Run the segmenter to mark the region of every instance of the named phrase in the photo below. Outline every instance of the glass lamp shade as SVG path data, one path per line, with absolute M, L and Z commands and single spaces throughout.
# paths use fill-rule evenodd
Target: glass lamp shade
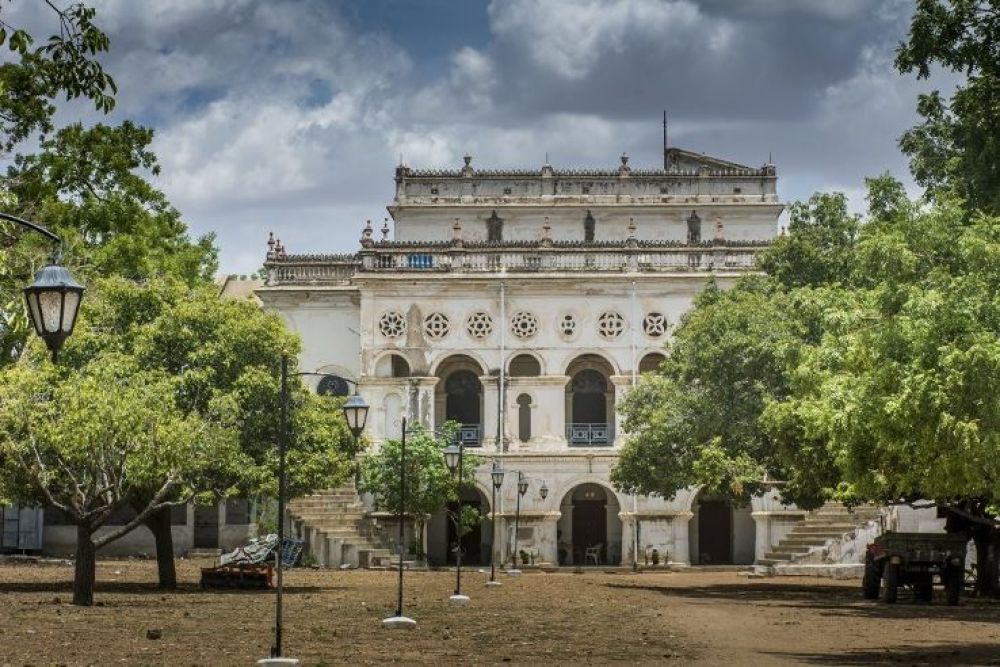
M 355 393 L 347 399 L 343 405 L 342 410 L 352 435 L 356 438 L 363 432 L 366 422 L 369 409 L 369 406 L 359 394 Z
M 501 488 L 505 474 L 501 463 L 494 461 L 491 472 L 492 482 L 495 489 L 499 490 Z
M 528 479 L 521 474 L 519 474 L 518 487 L 518 493 L 523 496 L 527 492 L 529 484 Z
M 543 483 L 539 490 L 540 496 L 542 500 L 545 500 L 548 494 L 548 490 L 547 486 Z
M 450 471 L 453 473 L 458 469 L 461 455 L 461 448 L 457 443 L 452 443 L 443 450 L 445 461 Z
M 36 274 L 34 283 L 24 289 L 29 318 L 35 331 L 45 342 L 55 360 L 65 340 L 73 332 L 79 308 L 85 288 L 76 281 L 65 267 L 53 263 L 44 267 Z

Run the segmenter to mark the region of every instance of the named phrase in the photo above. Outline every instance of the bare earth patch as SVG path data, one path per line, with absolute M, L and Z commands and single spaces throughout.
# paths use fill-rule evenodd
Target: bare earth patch
M 404 611 L 419 622 L 415 631 L 387 631 L 380 622 L 395 609 L 395 573 L 391 572 L 292 570 L 287 576 L 285 653 L 302 659 L 304 665 L 402 663 L 467 664 L 471 663 L 560 664 L 574 663 L 691 664 L 878 664 L 937 665 L 1000 664 L 1000 605 L 971 600 L 958 607 L 912 605 L 904 598 L 896 607 L 862 601 L 856 582 L 809 579 L 750 579 L 733 572 L 530 574 L 514 579 L 504 576 L 502 588 L 486 589 L 484 573 L 471 572 L 463 579 L 472 604 L 458 609 L 447 604 L 454 582 L 454 573 L 407 572 Z M 272 640 L 273 594 L 266 592 L 202 592 L 197 585 L 199 562 L 180 561 L 181 591 L 166 594 L 155 589 L 155 563 L 140 561 L 100 561 L 98 567 L 97 605 L 89 609 L 70 606 L 70 566 L 0 565 L 0 665 L 250 665 L 267 654 Z M 160 639 L 146 638 L 149 630 L 161 630 Z

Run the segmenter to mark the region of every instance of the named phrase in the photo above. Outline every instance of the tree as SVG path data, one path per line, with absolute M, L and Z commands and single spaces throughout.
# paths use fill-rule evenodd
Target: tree
M 390 439 L 383 442 L 378 449 L 365 455 L 361 462 L 359 491 L 372 494 L 376 507 L 381 510 L 412 515 L 416 524 L 418 539 L 418 553 L 424 553 L 423 537 L 424 527 L 428 518 L 440 509 L 446 509 L 457 530 L 457 535 L 462 535 L 479 522 L 478 512 L 475 516 L 461 508 L 458 513 L 448 510 L 447 505 L 459 501 L 457 475 L 452 475 L 445 461 L 443 451 L 452 441 L 457 432 L 458 425 L 450 421 L 438 435 L 419 427 L 406 435 L 405 466 L 405 504 L 401 497 L 400 481 L 402 440 Z M 479 457 L 467 452 L 463 456 L 462 473 L 464 484 L 471 485 L 475 477 L 475 472 L 481 461 Z
M 73 604 L 90 605 L 93 601 L 96 550 L 132 530 L 151 514 L 192 498 L 201 486 L 204 473 L 231 464 L 234 474 L 241 466 L 243 457 L 229 427 L 232 418 L 221 412 L 204 417 L 194 413 L 183 414 L 174 403 L 177 380 L 161 372 L 144 371 L 128 358 L 112 353 L 96 356 L 90 363 L 72 370 L 32 359 L 0 372 L 0 489 L 7 498 L 19 503 L 38 502 L 63 512 L 77 527 Z M 130 503 L 139 489 L 148 490 L 147 499 L 133 520 L 96 538 L 95 534 L 113 512 Z
M 276 314 L 265 312 L 253 301 L 220 299 L 214 286 L 202 285 L 191 287 L 176 279 L 155 279 L 143 284 L 111 277 L 94 284 L 95 293 L 85 303 L 78 328 L 63 350 L 60 365 L 68 369 L 83 368 L 111 353 L 131 359 L 144 372 L 162 373 L 177 383 L 173 404 L 182 415 L 197 415 L 207 420 L 224 406 L 233 417 L 230 426 L 238 448 L 240 465 L 205 466 L 196 489 L 206 500 L 238 495 L 246 497 L 276 496 L 276 449 L 280 410 L 280 361 L 283 351 L 295 356 L 301 344 Z M 290 381 L 290 440 L 288 448 L 288 495 L 292 497 L 339 484 L 348 474 L 355 447 L 339 408 L 339 399 L 313 395 L 297 377 Z M 148 513 L 142 522 L 155 534 L 160 586 L 171 589 L 176 586 L 169 508 L 165 506 Z M 131 502 L 136 510 L 147 505 L 158 491 L 159 479 L 149 484 L 133 484 Z
M 217 266 L 217 255 L 212 234 L 192 241 L 179 214 L 139 172 L 146 170 L 157 174 L 159 167 L 149 147 L 153 137 L 152 131 L 127 121 L 113 128 L 99 124 L 86 130 L 78 124 L 65 127 L 43 142 L 39 154 L 18 156 L 2 181 L 15 205 L 11 208 L 25 217 L 44 223 L 64 239 L 65 254 L 64 261 L 83 282 L 91 282 L 99 276 L 117 275 L 138 281 L 169 274 L 191 285 L 210 280 Z M 52 249 L 40 236 L 0 225 L 0 242 L 9 247 L 0 274 L 0 358 L 13 361 L 20 352 L 29 333 L 20 292 Z
M 58 33 L 49 37 L 44 45 L 35 46 L 33 37 L 26 29 L 10 24 L 5 16 L 0 13 L 0 47 L 5 43 L 20 60 L 0 64 L 0 149 L 8 151 L 35 132 L 47 133 L 53 129 L 52 118 L 56 110 L 54 100 L 62 94 L 68 99 L 83 97 L 91 99 L 98 110 L 108 113 L 114 108 L 116 86 L 111 76 L 104 71 L 96 56 L 108 50 L 110 41 L 94 22 L 96 11 L 80 3 L 61 9 L 49 0 L 45 0 L 58 21 Z
M 774 397 L 762 414 L 761 426 L 787 449 L 801 446 L 801 442 L 824 443 L 828 459 L 836 462 L 842 492 L 864 500 L 886 503 L 934 500 L 951 515 L 951 527 L 966 530 L 977 544 L 981 592 L 997 592 L 1000 537 L 997 520 L 1000 491 L 1000 292 L 1000 218 L 980 216 L 965 225 L 966 212 L 957 205 L 941 204 L 926 212 L 913 209 L 887 223 L 870 224 L 859 245 L 857 274 L 867 276 L 868 287 L 851 290 L 843 307 L 826 314 L 822 339 L 804 348 L 791 372 L 791 390 L 785 398 Z
M 924 121 L 903 134 L 899 146 L 911 159 L 911 170 L 918 183 L 927 188 L 930 196 L 958 196 L 967 202 L 970 209 L 1000 214 L 1000 176 L 993 167 L 1000 159 L 1000 122 L 995 111 L 1000 105 L 1000 56 L 996 45 L 1000 27 L 1000 7 L 996 2 L 977 0 L 918 0 L 907 40 L 898 46 L 895 64 L 900 73 L 916 72 L 918 78 L 928 78 L 934 65 L 965 74 L 966 80 L 947 101 L 936 91 L 919 96 L 917 109 Z

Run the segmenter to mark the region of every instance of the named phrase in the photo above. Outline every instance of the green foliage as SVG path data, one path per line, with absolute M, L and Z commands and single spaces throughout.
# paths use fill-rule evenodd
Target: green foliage
M 784 477 L 784 472 L 774 450 L 774 443 L 759 423 L 759 416 L 770 397 L 786 395 L 789 381 L 786 370 L 795 357 L 801 341 L 815 336 L 816 323 L 827 303 L 810 288 L 793 297 L 779 290 L 771 281 L 756 277 L 745 279 L 729 291 L 720 291 L 710 285 L 683 319 L 670 346 L 668 358 L 655 373 L 644 374 L 638 385 L 626 395 L 623 406 L 624 428 L 629 436 L 611 476 L 615 485 L 626 492 L 673 496 L 677 491 L 696 484 L 709 492 L 739 498 L 765 490 L 765 480 Z
M 109 352 L 129 356 L 139 368 L 165 373 L 174 379 L 177 391 L 173 403 L 185 414 L 208 415 L 220 410 L 231 416 L 230 426 L 244 458 L 236 475 L 224 467 L 201 491 L 218 495 L 276 495 L 276 451 L 280 411 L 280 361 L 283 351 L 294 357 L 301 345 L 276 314 L 265 312 L 251 300 L 220 299 L 213 285 L 188 286 L 176 279 L 154 279 L 143 285 L 116 277 L 94 283 L 94 292 L 85 302 L 79 326 L 64 348 L 60 365 L 79 368 Z M 347 475 L 354 444 L 340 411 L 340 400 L 313 394 L 297 377 L 290 377 L 290 438 L 288 450 L 288 487 L 291 497 L 338 484 Z
M 860 498 L 885 502 L 929 498 L 948 503 L 971 498 L 1000 499 L 1000 348 L 1000 219 L 979 216 L 970 226 L 961 224 L 965 212 L 954 206 L 941 206 L 897 220 L 890 226 L 873 225 L 862 238 L 858 267 L 869 276 L 869 287 L 852 291 L 845 307 L 827 314 L 822 340 L 804 349 L 793 375 L 792 393 L 784 399 L 776 397 L 763 414 L 764 427 L 788 448 L 796 447 L 804 439 L 825 445 L 849 491 Z
M 138 489 L 154 489 L 143 511 L 150 512 L 176 498 L 194 496 L 204 483 L 205 471 L 227 467 L 234 474 L 244 463 L 233 433 L 225 426 L 232 416 L 213 411 L 205 414 L 185 413 L 175 406 L 176 379 L 160 371 L 143 369 L 126 356 L 111 352 L 99 355 L 77 368 L 51 365 L 42 355 L 0 372 L 0 496 L 21 504 L 38 504 L 58 508 L 78 523 L 95 531 L 113 511 L 127 503 Z M 107 536 L 96 542 L 98 547 L 114 537 Z M 126 529 L 122 528 L 114 532 L 116 538 Z
M 0 47 L 5 43 L 17 59 L 0 65 L 0 146 L 6 152 L 38 130 L 43 133 L 51 132 L 56 98 L 63 94 L 68 99 L 83 97 L 90 99 L 98 110 L 108 113 L 114 108 L 117 89 L 113 78 L 104 71 L 96 56 L 110 48 L 109 38 L 94 24 L 95 10 L 80 3 L 61 9 L 49 2 L 58 22 L 58 33 L 51 35 L 45 43 L 36 46 L 33 36 L 22 27 L 13 26 L 0 16 Z
M 946 102 L 937 91 L 919 97 L 917 109 L 924 121 L 905 133 L 900 140 L 900 148 L 911 157 L 911 169 L 917 182 L 926 187 L 931 197 L 957 196 L 967 201 L 970 209 L 1000 214 L 1000 178 L 993 166 L 1000 161 L 1000 122 L 995 111 L 1000 105 L 1000 59 L 997 52 L 996 37 L 1000 28 L 1000 8 L 996 3 L 977 0 L 918 0 L 907 40 L 897 50 L 896 67 L 902 73 L 916 72 L 919 78 L 928 78 L 934 65 L 967 75 L 964 84 L 957 87 L 950 100 Z
M 758 259 L 758 266 L 784 287 L 816 286 L 844 280 L 849 274 L 860 225 L 859 217 L 848 213 L 846 197 L 841 193 L 827 194 L 816 193 L 806 202 L 796 202 L 790 205 L 788 233 L 778 238 Z
M 406 479 L 405 504 L 401 503 L 400 480 L 402 445 L 401 440 L 389 439 L 382 443 L 378 449 L 365 455 L 361 463 L 360 491 L 373 495 L 377 507 L 381 510 L 396 513 L 402 511 L 421 518 L 427 517 L 444 508 L 447 504 L 459 500 L 457 477 L 452 475 L 444 459 L 443 450 L 452 440 L 457 425 L 449 422 L 438 436 L 420 427 L 406 435 L 405 465 Z M 463 458 L 462 476 L 466 486 L 473 483 L 475 471 L 481 462 L 479 457 L 466 452 Z
M 167 274 L 190 284 L 209 281 L 217 266 L 217 253 L 210 235 L 191 242 L 178 212 L 138 172 L 159 170 L 150 148 L 153 132 L 127 122 L 115 127 L 99 125 L 84 130 L 79 124 L 65 127 L 43 143 L 39 154 L 18 157 L 1 183 L 15 203 L 14 211 L 48 226 L 65 240 L 65 263 L 82 283 L 91 284 L 100 276 L 117 275 L 140 281 Z M 20 352 L 28 333 L 20 289 L 31 281 L 34 273 L 47 257 L 52 246 L 40 236 L 9 225 L 0 225 L 0 241 L 9 246 L 0 271 L 0 358 L 13 361 Z

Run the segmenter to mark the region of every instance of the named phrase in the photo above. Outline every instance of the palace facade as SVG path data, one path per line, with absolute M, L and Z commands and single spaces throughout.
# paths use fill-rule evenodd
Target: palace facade
M 479 171 L 468 155 L 456 170 L 395 169 L 395 195 L 380 230 L 365 224 L 357 252 L 343 255 L 292 254 L 272 238 L 265 265 L 268 281 L 256 292 L 266 308 L 277 310 L 305 342 L 299 367 L 354 379 L 371 407 L 367 436 L 375 442 L 399 437 L 403 416 L 432 430 L 450 419 L 460 423 L 462 443 L 487 461 L 463 501 L 479 506 L 489 520 L 462 541 L 466 561 L 488 563 L 493 519 L 501 521 L 496 551 L 506 560 L 513 549 L 518 471 L 528 477 L 528 491 L 520 500 L 517 549 L 540 563 L 613 565 L 647 561 L 655 548 L 661 562 L 750 564 L 761 558 L 804 516 L 802 511 L 779 504 L 772 494 L 739 508 L 690 488 L 671 499 L 626 495 L 613 489 L 608 477 L 625 437 L 617 407 L 641 374 L 658 367 L 674 327 L 710 278 L 725 288 L 754 268 L 754 255 L 774 238 L 783 206 L 777 195 L 775 166 L 751 167 L 674 148 L 665 150 L 665 169 L 634 169 L 623 154 L 617 168 L 606 170 L 560 170 L 548 164 L 533 170 Z M 439 515 L 428 524 L 427 547 L 431 564 L 451 560 L 447 522 Z M 491 508 L 490 461 L 500 460 L 508 474 L 495 508 Z

